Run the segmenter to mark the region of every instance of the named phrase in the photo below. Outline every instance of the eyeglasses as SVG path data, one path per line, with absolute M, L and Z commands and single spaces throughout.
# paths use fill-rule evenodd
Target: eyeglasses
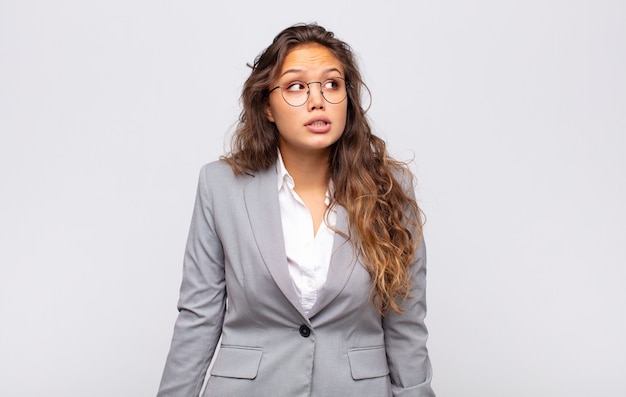
M 335 77 L 324 80 L 323 82 L 317 81 L 308 82 L 300 81 L 293 81 L 285 85 L 280 85 L 273 88 L 268 92 L 270 94 L 277 89 L 281 90 L 282 97 L 287 104 L 294 107 L 298 107 L 304 105 L 307 101 L 309 97 L 311 84 L 320 84 L 320 91 L 324 99 L 331 104 L 337 104 L 343 102 L 347 96 L 347 87 L 348 83 L 342 78 L 338 77 Z

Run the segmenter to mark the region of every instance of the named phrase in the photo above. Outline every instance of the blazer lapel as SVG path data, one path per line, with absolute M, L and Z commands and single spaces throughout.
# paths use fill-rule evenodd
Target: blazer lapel
M 244 189 L 244 198 L 248 215 L 257 246 L 268 270 L 278 287 L 294 307 L 304 316 L 301 305 L 289 274 L 284 242 L 278 196 L 277 179 L 274 166 L 267 169 L 257 172 Z
M 308 313 L 309 318 L 311 318 L 332 301 L 344 288 L 355 266 L 358 256 L 353 244 L 339 233 L 335 233 L 333 248 L 328 274 L 325 283 L 318 293 L 318 297 L 314 305 Z M 349 235 L 348 217 L 347 212 L 344 207 L 339 206 L 337 209 L 337 218 L 335 227 L 345 235 Z
M 277 181 L 274 166 L 256 173 L 250 180 L 244 189 L 244 198 L 248 215 L 257 246 L 268 270 L 280 290 L 295 308 L 308 320 L 304 314 L 288 270 L 278 196 Z M 312 317 L 331 302 L 344 288 L 357 262 L 358 256 L 352 242 L 337 232 L 334 238 L 333 249 L 328 273 L 325 285 L 320 289 L 316 302 L 308 314 L 308 319 Z M 349 234 L 348 217 L 345 208 L 338 206 L 335 227 L 345 235 Z

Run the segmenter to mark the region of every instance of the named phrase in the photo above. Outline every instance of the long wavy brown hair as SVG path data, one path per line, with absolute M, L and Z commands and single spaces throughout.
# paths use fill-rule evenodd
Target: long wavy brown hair
M 269 121 L 264 110 L 268 101 L 270 84 L 276 79 L 286 55 L 295 47 L 307 43 L 316 43 L 327 47 L 343 65 L 348 89 L 348 101 L 346 126 L 341 138 L 331 147 L 330 164 L 330 175 L 334 188 L 334 196 L 331 206 L 338 205 L 346 208 L 351 226 L 349 238 L 358 246 L 373 282 L 372 300 L 382 315 L 390 311 L 401 312 L 400 301 L 408 299 L 411 286 L 410 267 L 422 233 L 422 214 L 413 196 L 413 176 L 406 164 L 395 160 L 387 152 L 385 142 L 373 134 L 362 105 L 362 92 L 367 89 L 363 81 L 351 48 L 348 44 L 336 38 L 333 33 L 316 24 L 298 24 L 285 29 L 276 36 L 271 45 L 256 57 L 249 77 L 245 83 L 241 97 L 242 109 L 232 142 L 231 152 L 222 158 L 229 163 L 236 174 L 265 169 L 275 164 L 278 154 L 279 134 L 275 124 Z M 404 189 L 400 182 L 408 178 L 410 182 Z

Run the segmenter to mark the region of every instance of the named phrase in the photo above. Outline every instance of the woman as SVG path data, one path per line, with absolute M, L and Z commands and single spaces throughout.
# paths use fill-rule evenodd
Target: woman
M 412 175 L 406 166 L 388 157 L 383 141 L 371 133 L 361 102 L 362 80 L 349 46 L 317 24 L 291 26 L 278 34 L 271 45 L 257 57 L 241 94 L 243 107 L 230 155 L 203 167 L 185 255 L 178 318 L 158 396 L 198 396 L 220 337 L 221 343 L 203 396 L 218 397 L 435 396 L 430 386 L 431 368 L 426 347 L 425 258 L 420 211 L 414 199 Z

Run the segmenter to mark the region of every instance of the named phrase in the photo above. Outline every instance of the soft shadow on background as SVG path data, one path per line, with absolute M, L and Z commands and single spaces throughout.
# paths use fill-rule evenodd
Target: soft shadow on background
M 626 5 L 620 1 L 559 1 L 329 2 L 183 2 L 138 0 L 99 2 L 0 1 L 0 373 L 0 396 L 103 397 L 153 396 L 156 392 L 172 332 L 185 242 L 199 168 L 222 154 L 239 112 L 238 96 L 250 63 L 281 29 L 297 22 L 320 22 L 354 47 L 373 95 L 371 115 L 377 133 L 388 141 L 390 151 L 400 159 L 411 160 L 419 182 L 417 195 L 428 218 L 426 232 L 429 260 L 429 345 L 434 371 L 433 385 L 440 397 L 624 396 L 626 359 L 626 125 Z

